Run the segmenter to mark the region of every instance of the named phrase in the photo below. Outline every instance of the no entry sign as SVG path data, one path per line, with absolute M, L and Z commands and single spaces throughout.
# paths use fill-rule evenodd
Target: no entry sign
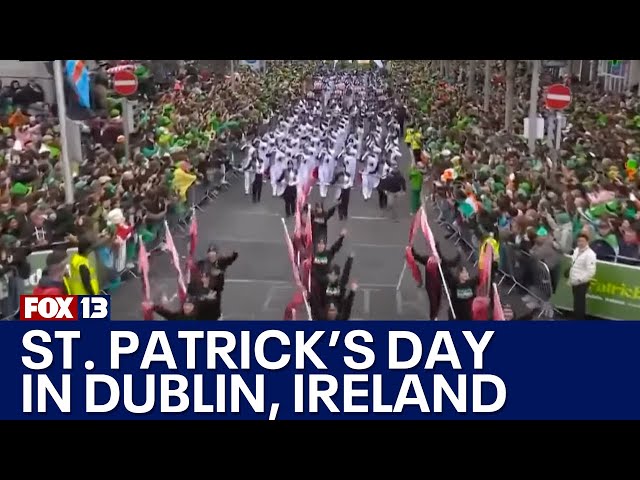
M 137 90 L 138 86 L 138 81 L 136 76 L 133 71 L 126 70 L 115 72 L 113 79 L 114 91 L 120 95 L 127 96 L 134 94 Z
M 562 84 L 555 84 L 550 86 L 547 90 L 545 99 L 546 107 L 550 109 L 557 110 L 562 110 L 566 108 L 570 105 L 572 97 L 570 88 Z

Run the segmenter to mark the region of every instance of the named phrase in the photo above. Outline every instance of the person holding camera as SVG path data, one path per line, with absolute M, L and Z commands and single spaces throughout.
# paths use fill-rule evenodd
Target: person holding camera
M 590 283 L 596 273 L 596 266 L 597 258 L 595 252 L 589 247 L 589 239 L 586 234 L 582 233 L 577 237 L 577 246 L 572 254 L 571 267 L 565 272 L 569 285 L 572 287 L 574 319 L 586 319 L 586 297 Z

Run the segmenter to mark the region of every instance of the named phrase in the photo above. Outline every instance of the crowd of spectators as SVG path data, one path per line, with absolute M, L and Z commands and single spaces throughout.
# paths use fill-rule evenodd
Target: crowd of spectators
M 189 214 L 189 191 L 194 184 L 216 181 L 218 186 L 224 185 L 232 156 L 239 145 L 258 132 L 280 109 L 302 95 L 306 78 L 314 64 L 298 62 L 270 62 L 265 72 L 259 73 L 246 68 L 237 68 L 234 75 L 215 75 L 191 61 L 177 70 L 164 70 L 164 78 L 155 78 L 146 64 L 137 64 L 134 70 L 140 81 L 135 118 L 136 132 L 130 136 L 131 158 L 126 155 L 121 103 L 109 88 L 107 69 L 116 64 L 103 61 L 93 75 L 93 105 L 82 124 L 82 160 L 72 165 L 75 200 L 72 205 L 66 204 L 61 153 L 60 125 L 55 103 L 46 103 L 42 88 L 33 80 L 24 86 L 15 81 L 0 90 L 0 264 L 2 313 L 7 316 L 6 298 L 20 293 L 20 288 L 7 289 L 8 284 L 15 286 L 33 275 L 28 260 L 33 251 L 72 247 L 83 237 L 108 254 L 100 256 L 109 264 L 109 251 L 119 249 L 117 239 L 123 225 L 133 228 L 135 238 L 149 243 L 162 242 L 164 219 Z M 136 254 L 136 242 L 127 242 L 126 265 L 131 268 Z M 101 288 L 116 287 L 120 282 L 115 274 L 113 281 Z
M 526 62 L 515 61 L 511 73 L 504 62 L 491 62 L 488 85 L 489 103 L 485 104 L 485 69 L 482 61 L 476 61 L 470 87 L 469 62 L 463 62 L 446 69 L 446 77 L 438 62 L 400 61 L 392 63 L 391 74 L 398 92 L 409 113 L 408 127 L 417 132 L 431 170 L 434 198 L 443 210 L 443 220 L 460 231 L 474 248 L 491 235 L 502 245 L 501 265 L 505 271 L 513 271 L 514 263 L 521 267 L 516 273 L 526 282 L 532 273 L 531 262 L 539 260 L 549 267 L 555 288 L 561 276 L 561 256 L 572 253 L 579 235 L 586 234 L 599 259 L 640 265 L 640 176 L 637 171 L 640 158 L 640 101 L 635 93 L 606 93 L 600 83 L 581 83 L 578 78 L 553 78 L 545 72 L 541 75 L 538 111 L 545 117 L 556 115 L 544 108 L 543 90 L 552 83 L 565 82 L 572 86 L 572 103 L 564 113 L 567 121 L 562 130 L 559 152 L 548 139 L 536 142 L 535 152 L 530 153 L 527 140 L 523 134 L 523 119 L 529 115 L 531 72 Z M 526 260 L 517 263 L 511 252 Z M 511 115 L 505 115 L 508 104 L 512 109 Z

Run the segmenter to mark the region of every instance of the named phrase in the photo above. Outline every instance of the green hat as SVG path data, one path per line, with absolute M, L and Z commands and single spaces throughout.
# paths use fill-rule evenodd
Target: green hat
M 29 194 L 32 190 L 31 187 L 21 182 L 18 182 L 14 183 L 9 192 L 13 195 L 21 196 L 25 196 Z
M 495 173 L 500 176 L 503 177 L 506 175 L 506 168 L 504 165 L 500 164 L 495 167 Z
M 120 115 L 120 111 L 116 109 L 112 109 L 110 112 L 110 116 L 113 117 L 118 117 Z
M 527 182 L 523 182 L 519 184 L 519 190 L 523 190 L 527 192 L 528 193 L 530 193 L 532 189 L 531 184 Z
M 543 226 L 541 226 L 537 229 L 536 234 L 539 236 L 543 237 L 548 235 L 548 230 Z
M 623 215 L 626 218 L 631 220 L 636 218 L 637 210 L 635 207 L 631 206 L 627 206 L 624 210 Z
M 493 192 L 497 193 L 502 192 L 504 192 L 506 189 L 504 184 L 500 182 L 494 182 L 493 187 Z

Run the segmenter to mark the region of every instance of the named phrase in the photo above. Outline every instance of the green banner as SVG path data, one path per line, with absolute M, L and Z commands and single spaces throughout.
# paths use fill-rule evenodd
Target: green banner
M 27 258 L 27 260 L 31 267 L 31 274 L 24 284 L 24 294 L 29 294 L 33 292 L 33 290 L 38 284 L 46 267 L 46 259 L 49 254 L 52 253 L 52 250 L 45 250 L 31 253 Z M 67 253 L 68 257 L 77 252 L 77 248 L 68 248 Z
M 602 261 L 597 261 L 596 274 L 590 285 L 587 295 L 587 314 L 597 317 L 618 320 L 640 320 L 640 268 L 632 266 Z M 573 302 L 572 289 L 567 283 L 566 279 L 562 276 L 555 294 L 552 298 L 553 305 L 562 310 L 573 310 Z M 571 257 L 564 257 L 561 272 L 565 272 L 571 265 Z

